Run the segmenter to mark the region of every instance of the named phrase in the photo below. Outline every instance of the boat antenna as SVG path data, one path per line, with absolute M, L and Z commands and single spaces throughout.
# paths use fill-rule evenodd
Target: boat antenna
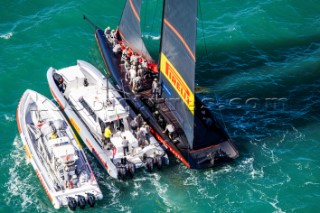
M 110 103 L 109 98 L 109 76 L 106 70 L 104 69 L 103 69 L 106 75 L 105 74 L 106 78 L 106 100 L 107 104 Z
M 109 83 L 108 76 L 106 79 L 107 83 L 106 81 L 107 85 L 107 89 L 106 87 L 107 91 L 106 90 L 107 93 L 107 104 L 109 101 Z

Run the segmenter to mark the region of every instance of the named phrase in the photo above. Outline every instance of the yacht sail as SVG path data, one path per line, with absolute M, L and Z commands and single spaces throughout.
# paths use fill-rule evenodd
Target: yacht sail
M 194 129 L 194 104 L 195 100 L 194 95 L 195 68 L 196 30 L 197 8 L 197 0 L 186 0 L 182 1 L 178 0 L 164 0 L 164 6 L 161 41 L 160 66 L 162 85 L 162 94 L 168 105 L 176 116 L 185 133 L 191 149 L 193 149 Z
M 140 16 L 141 0 L 127 0 L 123 12 L 119 26 L 119 32 L 123 42 L 133 50 L 139 54 L 144 56 L 148 61 L 152 61 L 152 59 L 141 37 L 140 18 Z
M 110 30 L 106 32 L 96 27 L 95 36 L 107 69 L 114 79 L 116 87 L 124 90 L 126 100 L 149 124 L 159 141 L 163 144 L 180 160 L 189 168 L 208 168 L 213 166 L 217 163 L 237 158 L 239 154 L 227 132 L 214 115 L 195 94 L 196 33 L 197 23 L 197 0 L 163 0 L 163 10 L 159 64 L 160 71 L 149 68 L 155 63 L 148 61 L 147 66 L 144 59 L 147 52 L 140 35 L 141 31 L 139 19 L 141 0 L 127 0 L 120 24 L 120 38 L 114 38 Z M 119 51 L 115 53 L 113 49 L 116 45 L 123 45 L 122 41 L 137 53 L 141 52 L 142 60 L 137 63 L 129 61 L 127 51 Z M 139 89 L 133 83 L 137 79 L 141 81 Z M 139 76 L 131 75 L 136 68 Z M 160 91 L 158 81 L 162 87 Z

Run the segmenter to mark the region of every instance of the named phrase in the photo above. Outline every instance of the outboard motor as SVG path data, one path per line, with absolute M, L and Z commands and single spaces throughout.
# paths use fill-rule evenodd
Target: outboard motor
M 68 206 L 70 210 L 75 211 L 76 207 L 77 207 L 77 203 L 75 199 L 76 198 L 68 197 L 67 198 L 68 202 Z
M 117 169 L 118 171 L 118 175 L 119 179 L 124 180 L 126 175 L 126 168 L 121 166 L 122 167 L 118 167 Z
M 154 167 L 154 162 L 153 158 L 147 157 L 146 160 L 146 167 L 149 172 L 152 172 Z
M 87 195 L 87 201 L 90 207 L 94 207 L 96 200 L 94 195 L 90 193 L 86 193 Z
M 162 167 L 162 156 L 158 155 L 155 157 L 155 159 L 156 165 L 158 169 L 161 169 Z
M 85 197 L 81 195 L 77 195 L 78 199 L 78 207 L 79 205 L 80 209 L 84 209 L 86 205 L 86 201 Z
M 126 169 L 127 171 L 126 172 L 131 176 L 129 177 L 133 178 L 135 171 L 135 165 L 132 163 L 127 163 L 126 165 Z

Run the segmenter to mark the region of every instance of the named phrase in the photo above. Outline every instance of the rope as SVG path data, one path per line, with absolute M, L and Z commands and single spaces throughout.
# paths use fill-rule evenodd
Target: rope
M 205 36 L 203 20 L 201 5 L 201 0 L 199 0 L 199 8 L 201 27 L 203 40 L 204 44 L 206 60 L 209 62 L 210 62 L 208 54 L 206 41 Z M 222 115 L 222 113 L 220 109 L 219 112 L 220 118 L 227 133 L 229 136 L 229 132 Z M 217 97 L 217 96 L 214 90 L 213 89 L 213 93 L 216 100 L 218 100 Z
M 155 15 L 153 15 L 151 27 L 151 30 L 149 31 L 153 32 L 154 25 L 155 21 Z M 151 14 L 155 14 L 158 9 L 158 0 L 156 1 L 156 5 L 154 13 Z M 148 41 L 147 45 L 151 44 L 150 43 L 150 39 L 148 39 Z

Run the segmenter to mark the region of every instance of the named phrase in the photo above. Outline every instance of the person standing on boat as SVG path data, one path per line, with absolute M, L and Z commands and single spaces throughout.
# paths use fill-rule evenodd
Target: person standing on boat
M 155 78 L 152 84 L 152 90 L 153 98 L 156 99 L 158 98 L 159 92 L 159 86 L 160 86 L 158 81 L 157 78 Z
M 104 144 L 105 142 L 104 146 L 105 145 L 108 147 L 111 142 L 110 140 L 112 133 L 110 129 L 110 128 L 109 124 L 105 129 L 104 134 L 105 137 Z
M 130 72 L 130 80 L 129 84 L 132 85 L 133 81 L 134 77 L 135 79 L 136 73 L 136 67 L 133 65 L 131 65 L 131 68 L 129 72 Z
M 145 132 L 146 138 L 149 138 L 150 133 L 150 129 L 149 125 L 145 122 L 143 122 L 143 124 L 141 128 L 140 129 L 140 130 Z
M 132 90 L 135 94 L 139 89 L 141 86 L 141 78 L 138 74 L 136 77 L 134 77 L 133 81 Z
M 135 117 L 135 121 L 137 122 L 139 129 L 143 124 L 143 119 L 141 115 L 142 114 L 139 114 Z
M 127 152 L 129 152 L 129 147 L 128 149 L 129 145 L 129 141 L 125 138 L 127 137 L 124 136 L 122 141 L 123 149 L 124 156 L 126 156 Z
M 146 132 L 142 131 L 138 126 L 137 133 L 137 137 L 139 147 L 140 146 L 142 146 L 142 149 L 144 147 L 146 138 L 145 133 Z
M 144 76 L 144 71 L 141 65 L 139 63 L 138 68 L 138 74 L 143 80 Z

